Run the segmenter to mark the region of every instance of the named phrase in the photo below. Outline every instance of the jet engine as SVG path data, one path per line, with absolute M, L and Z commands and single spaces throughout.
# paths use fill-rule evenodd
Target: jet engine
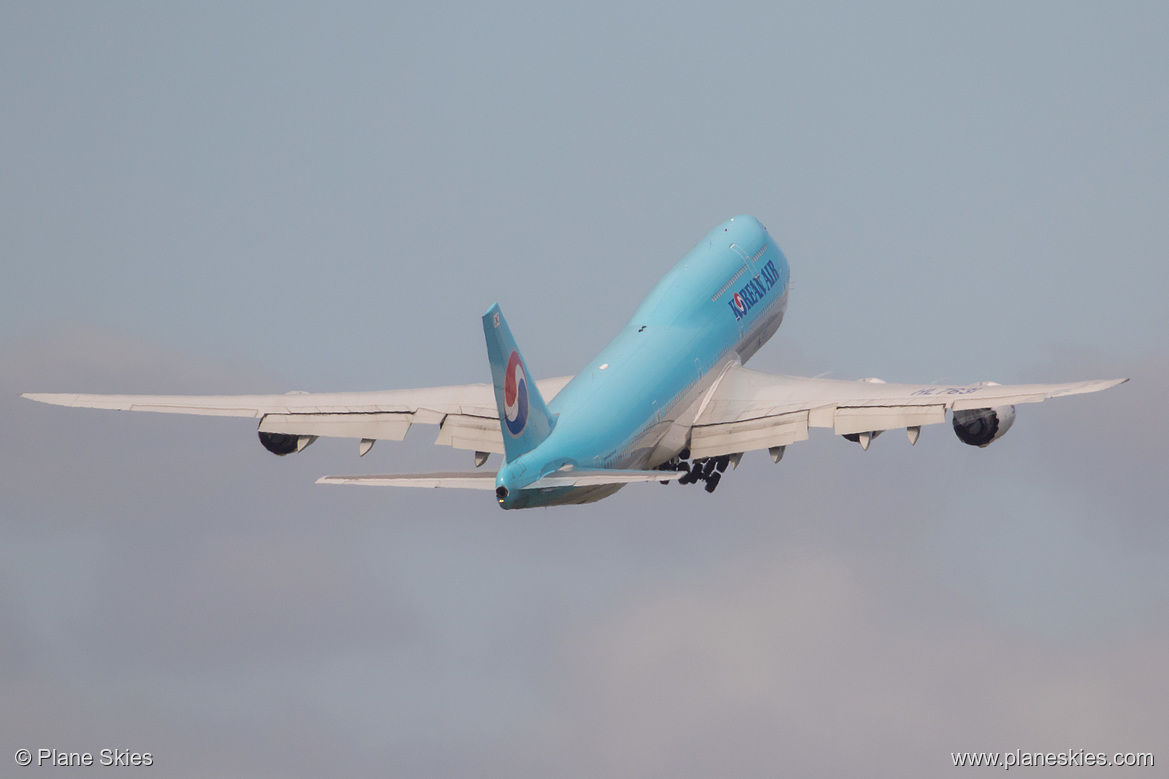
M 958 438 L 964 443 L 972 446 L 985 447 L 1005 434 L 1011 427 L 1015 419 L 1015 407 L 1011 405 L 997 408 L 958 410 L 953 412 L 953 428 Z
M 317 436 L 300 436 L 292 434 L 274 433 L 259 430 L 258 434 L 261 444 L 271 453 L 282 456 L 301 451 L 316 440 Z

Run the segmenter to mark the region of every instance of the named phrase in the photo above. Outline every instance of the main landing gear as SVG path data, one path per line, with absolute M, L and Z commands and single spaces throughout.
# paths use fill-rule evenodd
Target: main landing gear
M 713 492 L 720 482 L 723 474 L 731 462 L 731 455 L 697 459 L 690 463 L 685 460 L 689 457 L 689 450 L 683 450 L 678 456 L 658 466 L 658 470 L 669 471 L 685 471 L 684 475 L 676 481 L 680 484 L 692 484 L 702 481 L 706 484 L 704 488 L 709 494 Z M 669 484 L 667 480 L 661 484 Z

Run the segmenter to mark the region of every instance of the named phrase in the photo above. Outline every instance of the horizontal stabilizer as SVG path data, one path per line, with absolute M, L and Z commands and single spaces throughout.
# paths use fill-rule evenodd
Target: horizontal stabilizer
M 632 483 L 637 482 L 656 482 L 680 479 L 686 473 L 680 471 L 606 469 L 594 469 L 592 470 L 567 470 L 557 471 L 529 484 L 526 488 L 531 489 Z
M 412 474 L 366 475 L 354 476 L 324 476 L 317 480 L 317 484 L 351 484 L 371 486 L 391 486 L 493 490 L 496 486 L 496 473 L 479 471 L 467 472 L 447 472 Z M 686 472 L 675 471 L 606 469 L 589 470 L 568 470 L 555 472 L 526 485 L 523 489 L 546 489 L 640 482 L 654 482 L 674 480 L 682 477 Z
M 351 484 L 373 486 L 401 486 L 410 487 L 494 490 L 496 485 L 496 476 L 495 472 L 474 471 L 476 472 L 449 472 L 406 474 L 345 476 L 325 476 L 318 479 L 316 484 Z

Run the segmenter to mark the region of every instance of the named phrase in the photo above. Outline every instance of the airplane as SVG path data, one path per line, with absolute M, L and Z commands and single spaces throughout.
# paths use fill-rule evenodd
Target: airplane
M 258 437 L 268 451 L 281 456 L 299 452 L 322 436 L 360 439 L 359 454 L 364 456 L 377 440 L 401 441 L 413 424 L 438 424 L 437 444 L 473 452 L 477 469 L 495 452 L 505 460 L 497 471 L 321 477 L 317 483 L 493 490 L 502 509 L 590 503 L 610 496 L 630 482 L 701 483 L 713 493 L 728 467 L 736 467 L 746 451 L 766 450 L 777 464 L 789 445 L 808 439 L 811 428 L 827 428 L 866 449 L 885 430 L 904 429 L 912 446 L 924 426 L 946 422 L 948 411 L 956 436 L 965 444 L 983 448 L 1002 437 L 1014 423 L 1016 405 L 1108 389 L 1128 379 L 1006 386 L 990 382 L 962 385 L 924 385 L 798 377 L 757 372 L 743 366 L 781 327 L 791 288 L 787 258 L 755 217 L 739 215 L 715 227 L 665 275 L 642 302 L 625 328 L 576 376 L 535 381 L 497 303 L 481 317 L 493 383 L 370 392 L 226 396 L 158 396 L 25 393 L 24 398 L 63 406 L 258 418 Z

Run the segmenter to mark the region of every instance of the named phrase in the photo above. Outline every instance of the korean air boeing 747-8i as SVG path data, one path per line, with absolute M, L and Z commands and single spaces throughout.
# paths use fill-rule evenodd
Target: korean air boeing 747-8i
M 985 447 L 1005 434 L 1015 419 L 1015 405 L 1107 389 L 1126 379 L 1008 386 L 987 382 L 965 385 L 916 385 L 797 377 L 756 372 L 742 366 L 779 329 L 789 296 L 789 263 L 765 228 L 752 216 L 738 216 L 711 230 L 650 292 L 625 328 L 577 376 L 535 381 L 497 304 L 482 319 L 493 383 L 376 392 L 229 396 L 147 396 L 72 394 L 25 394 L 32 400 L 66 406 L 257 418 L 262 446 L 279 456 L 299 452 L 321 436 L 359 439 L 362 456 L 380 439 L 401 441 L 412 424 L 438 424 L 437 444 L 473 451 L 477 468 L 494 452 L 504 455 L 499 471 L 322 477 L 318 483 L 466 488 L 492 491 L 504 509 L 594 502 L 633 482 L 702 483 L 712 493 L 728 467 L 737 465 L 744 452 L 765 449 L 777 463 L 788 445 L 808 439 L 810 428 L 827 428 L 867 449 L 872 439 L 886 430 L 904 429 L 913 445 L 923 426 L 945 422 L 948 410 L 956 436 L 965 444 Z

